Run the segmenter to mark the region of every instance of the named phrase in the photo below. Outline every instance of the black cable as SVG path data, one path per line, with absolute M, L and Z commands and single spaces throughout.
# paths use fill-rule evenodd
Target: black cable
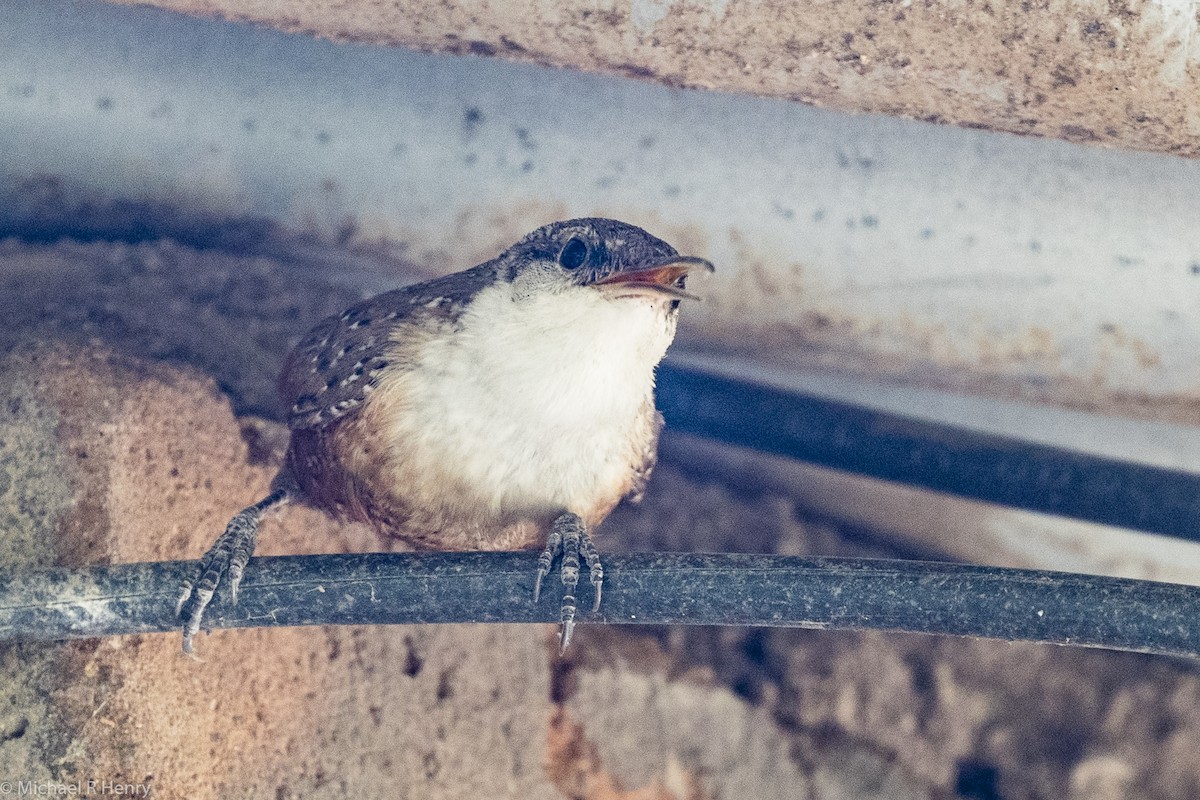
M 852 472 L 1015 507 L 1200 541 L 1200 475 L 1096 456 L 871 409 L 665 363 L 659 367 L 656 395 L 668 428 Z
M 606 559 L 604 601 L 600 614 L 580 613 L 582 623 L 745 625 L 861 630 L 879 629 L 1031 641 L 1177 655 L 1200 655 L 1200 587 L 1073 574 L 911 561 L 812 558 L 734 554 L 610 554 Z M 558 601 L 553 587 L 536 607 L 531 600 L 536 557 L 533 553 L 437 553 L 270 557 L 254 559 L 247 570 L 236 608 L 219 592 L 205 619 L 214 628 L 347 624 L 556 621 Z M 172 609 L 182 580 L 193 571 L 196 562 L 165 562 L 38 570 L 0 576 L 0 640 L 49 640 L 178 630 Z M 589 589 L 581 591 L 580 608 L 590 607 Z

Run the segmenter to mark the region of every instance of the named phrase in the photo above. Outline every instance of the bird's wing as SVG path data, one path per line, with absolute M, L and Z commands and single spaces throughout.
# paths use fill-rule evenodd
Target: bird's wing
M 322 320 L 290 353 L 280 379 L 280 394 L 286 406 L 289 427 L 294 430 L 320 428 L 356 412 L 377 384 L 381 373 L 389 367 L 404 369 L 404 364 L 389 364 L 389 354 L 395 352 L 404 327 L 453 326 L 469 301 L 478 290 L 496 278 L 496 268 L 490 262 L 465 272 L 382 294 L 356 304 L 340 315 Z
M 633 504 L 640 503 L 644 497 L 646 488 L 657 461 L 657 451 L 659 435 L 664 425 L 664 419 L 661 413 L 654 409 L 650 399 L 651 406 L 649 410 L 650 426 L 650 434 L 637 456 L 634 466 L 630 487 L 624 499 Z

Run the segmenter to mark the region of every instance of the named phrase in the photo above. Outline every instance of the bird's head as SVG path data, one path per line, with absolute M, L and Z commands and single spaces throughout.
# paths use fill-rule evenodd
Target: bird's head
M 508 265 L 510 279 L 519 295 L 565 292 L 585 287 L 614 302 L 630 299 L 649 300 L 673 313 L 682 299 L 698 299 L 686 290 L 686 279 L 691 272 L 699 270 L 713 271 L 712 263 L 702 258 L 680 255 L 672 246 L 635 226 L 615 220 L 602 218 L 584 218 L 552 223 L 530 233 L 500 256 Z

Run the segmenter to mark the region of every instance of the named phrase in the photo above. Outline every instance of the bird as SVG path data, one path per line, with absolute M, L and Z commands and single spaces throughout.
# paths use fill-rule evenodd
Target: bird
M 310 504 L 340 520 L 369 523 L 381 535 L 423 550 L 540 550 L 534 584 L 534 603 L 557 561 L 562 587 L 558 632 L 560 653 L 570 644 L 577 617 L 576 594 L 582 566 L 588 568 L 595 612 L 600 605 L 604 569 L 591 533 L 623 499 L 639 502 L 656 462 L 662 419 L 654 404 L 654 372 L 675 336 L 681 301 L 699 299 L 685 288 L 689 274 L 715 269 L 707 259 L 686 255 L 641 228 L 610 218 L 582 218 L 555 222 L 536 229 L 492 259 L 467 270 L 377 295 L 319 323 L 288 355 L 278 383 L 291 432 L 284 462 L 266 497 L 237 513 L 184 583 L 174 611 L 182 623 L 184 652 L 190 654 L 205 611 L 223 579 L 233 605 L 265 514 L 295 500 Z

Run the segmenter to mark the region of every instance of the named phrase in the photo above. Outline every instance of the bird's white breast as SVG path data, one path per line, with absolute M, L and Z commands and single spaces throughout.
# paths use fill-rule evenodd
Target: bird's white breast
M 454 497 L 466 509 L 484 508 L 498 516 L 545 515 L 568 509 L 585 515 L 596 504 L 618 496 L 655 433 L 647 404 L 652 402 L 653 372 L 674 336 L 675 319 L 662 300 L 607 297 L 591 287 L 575 287 L 557 294 L 542 293 L 525 298 L 507 282 L 482 290 L 466 309 L 454 334 L 430 338 L 417 352 L 418 366 L 379 388 L 406 412 L 388 414 L 388 444 L 394 456 L 395 491 L 430 497 Z

